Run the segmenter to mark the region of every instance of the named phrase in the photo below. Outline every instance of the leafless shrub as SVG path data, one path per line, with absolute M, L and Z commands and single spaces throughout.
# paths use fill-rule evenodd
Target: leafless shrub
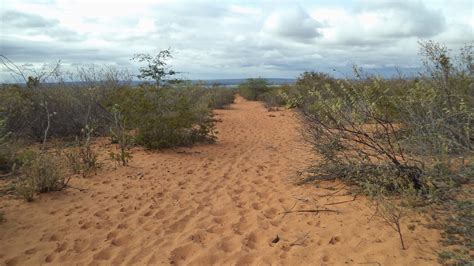
M 79 157 L 81 161 L 82 167 L 81 171 L 83 177 L 88 177 L 94 172 L 95 174 L 98 168 L 102 167 L 98 159 L 98 154 L 93 150 L 91 142 L 91 138 L 94 131 L 92 128 L 87 125 L 82 131 L 81 137 L 79 139 Z
M 121 111 L 120 110 L 120 106 L 116 105 L 112 108 L 112 112 L 114 119 L 113 127 L 111 127 L 110 131 L 112 135 L 113 140 L 117 142 L 119 146 L 119 153 L 111 152 L 109 154 L 111 159 L 120 163 L 124 166 L 128 165 L 128 161 L 133 157 L 129 150 L 132 142 L 132 137 L 127 133 L 126 120 Z
M 375 214 L 379 217 L 384 220 L 384 222 L 388 225 L 395 231 L 396 231 L 399 237 L 402 248 L 404 251 L 406 248 L 402 232 L 401 223 L 402 218 L 404 214 L 404 210 L 401 205 L 397 205 L 391 201 L 386 199 L 380 196 L 377 201 L 377 208 Z

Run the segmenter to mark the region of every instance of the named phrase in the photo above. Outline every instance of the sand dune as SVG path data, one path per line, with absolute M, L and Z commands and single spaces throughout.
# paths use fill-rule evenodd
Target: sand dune
M 134 157 L 129 167 L 113 168 L 109 162 L 97 175 L 87 179 L 74 179 L 73 186 L 88 189 L 82 192 L 74 189 L 41 195 L 34 203 L 26 203 L 20 200 L 1 198 L 0 202 L 7 219 L 0 227 L 0 262 L 5 265 L 71 264 L 90 265 L 130 264 L 225 265 L 271 264 L 300 265 L 436 265 L 436 256 L 438 232 L 424 227 L 412 217 L 402 221 L 407 250 L 401 250 L 398 235 L 380 219 L 374 217 L 370 201 L 361 197 L 347 203 L 332 205 L 325 204 L 351 200 L 342 185 L 332 182 L 322 184 L 319 188 L 313 185 L 297 186 L 293 184 L 298 172 L 308 166 L 314 158 L 310 147 L 305 144 L 299 131 L 300 126 L 293 111 L 267 112 L 260 103 L 246 101 L 239 97 L 229 110 L 217 111 L 219 139 L 216 144 L 153 152 L 140 149 L 134 150 Z M 339 212 L 301 213 L 281 213 L 287 210 L 307 210 L 317 208 L 330 208 Z M 339 191 L 334 196 L 322 196 Z M 101 147 L 106 154 L 107 147 Z

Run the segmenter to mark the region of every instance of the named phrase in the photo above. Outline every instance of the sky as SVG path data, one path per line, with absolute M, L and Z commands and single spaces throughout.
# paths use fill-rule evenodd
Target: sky
M 418 41 L 435 40 L 456 51 L 464 44 L 474 41 L 474 13 L 473 0 L 406 0 L 402 1 L 364 0 L 263 1 L 157 0 L 0 0 L 0 53 L 19 65 L 38 67 L 44 63 L 53 63 L 60 59 L 64 69 L 72 70 L 81 65 L 93 64 L 114 66 L 120 69 L 125 68 L 135 73 L 140 65 L 129 60 L 137 53 L 155 54 L 161 50 L 170 48 L 174 57 L 169 60 L 169 65 L 187 79 L 247 78 L 251 77 L 294 78 L 305 71 L 317 71 L 347 75 L 354 64 L 368 71 L 384 74 L 398 67 L 405 72 L 419 71 L 421 66 Z M 0 82 L 10 82 L 12 77 L 4 68 L 0 68 Z

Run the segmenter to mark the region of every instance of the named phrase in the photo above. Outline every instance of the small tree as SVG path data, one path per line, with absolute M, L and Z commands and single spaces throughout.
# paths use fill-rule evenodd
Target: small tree
M 153 79 L 156 83 L 156 87 L 159 88 L 162 81 L 164 77 L 169 76 L 175 75 L 176 73 L 175 71 L 168 68 L 166 60 L 172 58 L 171 51 L 168 49 L 159 52 L 157 55 L 153 56 L 149 54 L 135 54 L 132 60 L 140 62 L 140 63 L 145 62 L 147 65 L 144 67 L 139 68 L 140 73 L 137 77 L 140 79 Z

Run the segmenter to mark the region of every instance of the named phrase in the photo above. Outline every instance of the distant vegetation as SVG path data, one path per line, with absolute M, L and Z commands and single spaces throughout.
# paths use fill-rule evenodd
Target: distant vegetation
M 270 90 L 269 85 L 269 84 L 266 79 L 260 78 L 253 78 L 249 79 L 245 82 L 239 85 L 239 92 L 241 96 L 248 100 L 254 101 L 259 99 L 260 96 L 264 94 Z
M 275 110 L 279 107 L 285 104 L 281 96 L 282 88 L 276 89 L 265 79 L 261 78 L 254 78 L 250 79 L 247 79 L 247 81 L 239 85 L 238 89 L 241 96 L 248 100 L 254 101 L 259 100 L 264 102 L 266 107 L 270 111 Z
M 175 72 L 166 68 L 166 61 L 171 55 L 167 49 L 155 56 L 143 55 L 136 56 L 140 62 L 146 62 L 147 66 L 140 69 L 140 77 L 146 79 L 151 78 L 155 83 L 144 83 L 137 87 L 131 87 L 131 76 L 127 72 L 108 67 L 89 66 L 79 67 L 74 76 L 79 83 L 64 83 L 59 66 L 45 66 L 36 77 L 2 56 L 2 62 L 24 81 L 27 86 L 13 85 L 4 85 L 0 90 L 0 171 L 7 176 L 17 176 L 12 189 L 28 200 L 33 200 L 34 194 L 62 189 L 68 186 L 66 177 L 74 173 L 87 178 L 102 166 L 93 144 L 94 137 L 108 137 L 118 147 L 110 151 L 110 159 L 126 166 L 132 157 L 130 149 L 134 144 L 153 149 L 159 149 L 193 144 L 199 142 L 212 142 L 216 139 L 212 109 L 225 107 L 234 101 L 234 90 L 217 86 L 209 87 L 184 81 L 171 84 L 163 82 L 162 78 Z M 54 148 L 52 138 L 71 144 L 59 154 Z M 57 165 L 56 161 L 65 161 L 67 165 Z M 34 152 L 28 147 L 33 147 Z

